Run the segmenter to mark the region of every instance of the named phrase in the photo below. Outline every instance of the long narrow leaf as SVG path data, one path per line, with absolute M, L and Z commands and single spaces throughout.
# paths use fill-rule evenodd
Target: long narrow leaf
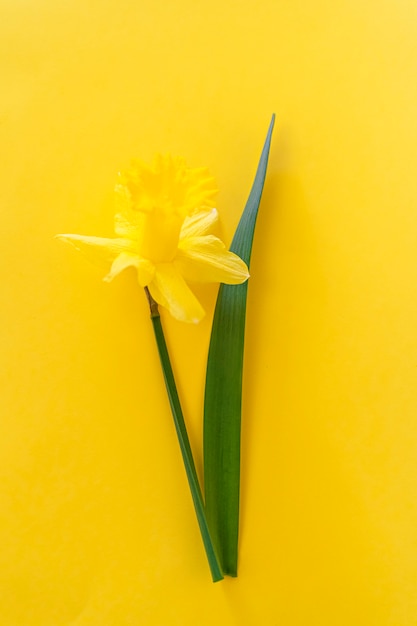
M 224 573 L 233 576 L 237 576 L 239 518 L 241 412 L 242 378 L 247 290 L 247 283 L 240 285 L 221 285 L 217 301 L 212 330 L 207 367 L 204 409 L 204 468 L 206 515 L 218 552 Z M 263 189 L 275 116 L 273 116 L 270 125 L 251 192 L 233 239 L 230 249 L 241 257 L 249 267 L 256 219 Z

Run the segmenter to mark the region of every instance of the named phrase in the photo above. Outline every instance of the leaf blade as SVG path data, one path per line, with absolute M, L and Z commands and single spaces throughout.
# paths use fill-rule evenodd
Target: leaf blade
M 239 520 L 240 462 L 241 413 L 242 384 L 246 307 L 248 283 L 238 285 L 220 285 L 213 322 L 207 366 L 204 408 L 204 466 L 206 514 L 222 565 L 223 573 L 237 577 Z M 275 117 L 273 114 L 250 194 L 233 239 L 230 250 L 240 256 L 249 267 L 256 221 L 264 184 Z

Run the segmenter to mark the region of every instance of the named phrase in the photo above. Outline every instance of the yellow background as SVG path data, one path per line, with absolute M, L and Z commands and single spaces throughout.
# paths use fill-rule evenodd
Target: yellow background
M 196 1 L 2 0 L 0 4 L 1 261 L 0 580 L 0 622 L 2 626 L 128 626 L 135 625 L 304 626 L 415 626 L 417 622 L 417 92 L 417 4 L 411 0 L 292 0 Z M 268 175 L 255 241 L 249 293 L 243 424 L 243 480 L 239 579 L 212 584 L 194 515 L 159 368 L 146 303 L 130 270 L 109 285 L 101 281 L 104 272 L 53 238 L 55 232 L 112 235 L 112 191 L 116 173 L 134 156 L 148 160 L 158 151 L 184 155 L 191 166 L 207 165 L 217 180 L 224 239 L 229 242 L 247 197 L 272 112 L 277 115 Z M 201 472 L 201 419 L 205 362 L 216 289 L 198 289 L 209 315 L 197 328 L 163 317 L 198 465 Z

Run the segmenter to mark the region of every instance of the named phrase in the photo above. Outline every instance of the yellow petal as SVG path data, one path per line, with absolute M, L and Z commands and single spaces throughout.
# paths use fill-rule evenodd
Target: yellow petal
M 214 205 L 214 200 L 217 194 L 217 189 L 214 178 L 210 174 L 208 168 L 187 168 L 187 189 L 185 206 L 188 214 L 195 209 L 212 208 Z
M 128 239 L 118 238 L 104 238 L 92 236 L 87 236 L 72 234 L 60 234 L 55 237 L 72 245 L 78 250 L 90 258 L 93 262 L 102 261 L 110 262 L 122 252 L 132 252 L 136 249 L 134 242 Z
M 227 250 L 221 240 L 211 234 L 203 237 L 193 237 L 184 239 L 180 241 L 178 251 L 174 262 L 175 266 L 184 278 L 192 282 L 220 282 L 228 284 L 239 284 L 245 282 L 249 277 L 248 269 L 245 263 L 235 254 Z
M 204 310 L 182 277 L 172 263 L 157 265 L 154 278 L 148 287 L 153 298 L 161 305 L 168 309 L 171 315 L 178 320 L 191 323 L 197 323 L 203 318 L 205 314 Z
M 218 214 L 217 209 L 213 208 L 214 209 L 201 211 L 191 216 L 185 218 L 181 229 L 180 238 L 181 239 L 189 237 L 196 237 L 208 234 L 216 225 L 218 221 Z
M 116 188 L 117 201 L 122 207 L 128 205 L 132 210 L 142 212 L 151 212 L 155 207 L 170 214 L 174 213 L 182 218 L 200 209 L 213 207 L 213 200 L 217 190 L 213 179 L 206 168 L 189 168 L 183 158 L 169 155 L 156 155 L 151 167 L 138 160 L 133 160 L 129 169 L 119 174 L 119 184 Z M 118 213 L 124 214 L 123 210 L 116 209 Z
M 182 157 L 169 155 L 156 155 L 154 159 L 153 166 L 156 175 L 159 179 L 158 186 L 163 193 L 163 197 L 169 197 L 171 207 L 176 209 L 183 218 L 198 209 L 213 207 L 213 203 L 217 190 L 214 179 L 210 174 L 208 169 L 204 167 L 196 168 L 191 168 L 187 167 L 185 159 Z
M 137 255 L 127 252 L 123 252 L 116 257 L 116 258 L 113 262 L 110 272 L 104 279 L 105 281 L 109 282 L 117 275 L 125 269 L 132 266 L 137 269 L 138 281 L 141 286 L 144 287 L 148 285 L 154 277 L 155 269 L 154 265 L 150 261 L 141 258 Z
M 145 217 L 144 213 L 133 209 L 131 194 L 128 188 L 124 185 L 120 184 L 116 184 L 115 189 L 115 196 L 114 200 L 115 206 L 115 224 L 114 222 L 115 233 L 120 236 L 128 238 L 132 240 L 138 240 L 141 236 L 143 225 L 143 221 Z

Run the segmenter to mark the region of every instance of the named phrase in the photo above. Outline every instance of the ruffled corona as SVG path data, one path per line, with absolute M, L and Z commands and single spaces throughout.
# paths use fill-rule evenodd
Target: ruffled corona
M 182 158 L 157 155 L 151 167 L 135 159 L 127 171 L 120 173 L 115 189 L 115 238 L 106 238 L 78 235 L 57 235 L 61 239 L 70 242 L 78 248 L 86 246 L 107 253 L 112 262 L 111 268 L 104 280 L 111 280 L 124 269 L 131 266 L 136 267 L 139 285 L 147 287 L 154 300 L 168 309 L 172 316 L 181 321 L 197 323 L 204 315 L 203 308 L 189 287 L 188 282 L 221 282 L 229 284 L 243 283 L 249 276 L 247 265 L 236 255 L 228 251 L 222 241 L 212 234 L 218 215 L 214 205 L 214 198 L 217 191 L 213 179 L 205 168 L 188 168 Z

